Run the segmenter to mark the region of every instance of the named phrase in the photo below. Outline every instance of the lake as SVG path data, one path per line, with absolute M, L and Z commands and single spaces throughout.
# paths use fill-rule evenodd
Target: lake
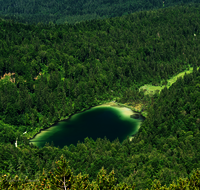
M 125 107 L 120 107 L 113 103 L 105 104 L 91 108 L 83 112 L 73 115 L 69 118 L 67 120 L 61 121 L 47 129 L 43 130 L 39 133 L 32 139 L 29 142 L 39 147 L 43 147 L 47 143 L 51 144 L 53 140 L 54 146 L 62 148 L 66 145 L 69 146 L 72 144 L 77 145 L 78 141 L 83 142 L 86 137 L 91 138 L 96 141 L 97 138 L 103 138 L 105 137 L 111 141 L 111 142 L 118 138 L 121 144 L 129 135 L 130 140 L 132 140 L 132 135 L 136 134 L 139 128 L 141 123 L 144 119 L 144 117 L 137 119 L 129 117 L 135 113 L 133 111 Z

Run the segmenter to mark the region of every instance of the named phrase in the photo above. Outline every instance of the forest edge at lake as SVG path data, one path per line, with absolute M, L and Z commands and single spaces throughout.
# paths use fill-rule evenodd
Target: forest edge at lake
M 34 134 L 31 138 L 29 135 L 29 140 L 35 139 L 33 138 L 42 131 L 43 131 L 53 126 L 57 125 L 58 122 L 63 121 L 67 120 L 68 119 L 73 115 L 90 109 L 94 107 L 103 106 L 105 105 L 110 106 L 116 106 L 125 107 L 130 109 L 134 112 L 136 113 L 132 116 L 130 117 L 137 118 L 138 114 L 140 119 L 141 118 L 143 121 L 147 116 L 146 107 L 147 107 L 146 105 L 138 104 L 134 102 L 124 103 L 117 103 L 116 100 L 117 99 L 116 97 L 113 101 L 109 102 L 106 101 L 99 105 L 90 107 L 91 108 L 83 109 L 81 110 L 83 111 L 79 111 L 73 114 L 60 119 L 59 121 L 55 123 L 52 123 L 49 127 L 44 129 L 40 129 L 39 132 L 35 133 Z M 176 80 L 180 77 L 182 77 L 186 74 L 184 73 L 188 74 L 193 72 L 193 67 L 188 67 L 188 69 L 182 72 L 181 72 L 174 76 L 168 79 L 165 85 L 160 86 L 146 85 L 143 86 L 139 88 L 139 92 L 141 90 L 145 91 L 146 96 L 148 94 L 150 95 L 148 96 L 152 96 L 156 93 L 160 93 L 160 91 L 166 87 L 169 88 L 172 84 L 176 82 Z M 200 67 L 197 67 L 197 71 L 200 68 Z M 161 81 L 162 84 L 165 81 Z M 131 137 L 130 139 L 132 139 Z

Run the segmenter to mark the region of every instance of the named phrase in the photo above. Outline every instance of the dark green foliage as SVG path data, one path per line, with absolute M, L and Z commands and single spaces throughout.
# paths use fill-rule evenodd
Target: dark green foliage
M 54 172 L 57 166 L 54 162 L 64 155 L 58 164 L 62 169 L 56 174 L 59 178 L 49 178 L 51 183 L 61 186 L 62 170 L 69 175 L 69 179 L 75 182 L 69 184 L 71 188 L 79 186 L 92 186 L 101 189 L 106 186 L 111 189 L 118 184 L 118 189 L 125 189 L 135 185 L 135 189 L 145 189 L 150 188 L 155 179 L 157 186 L 169 185 L 179 178 L 184 179 L 195 169 L 200 168 L 200 98 L 200 71 L 198 70 L 200 58 L 199 53 L 200 45 L 199 30 L 200 7 L 198 3 L 196 6 L 179 6 L 151 11 L 144 11 L 110 19 L 89 21 L 74 25 L 28 25 L 0 20 L 0 75 L 2 76 L 7 73 L 15 73 L 12 77 L 12 83 L 9 78 L 0 80 L 0 171 L 3 176 L 25 178 L 25 176 L 32 180 L 39 179 L 36 189 L 42 189 L 43 184 L 47 190 L 50 185 L 43 180 L 48 178 L 49 172 Z M 135 103 L 142 104 L 148 112 L 148 116 L 131 142 L 127 139 L 121 145 L 118 139 L 111 143 L 108 139 L 85 139 L 84 143 L 57 148 L 48 144 L 41 149 L 29 144 L 27 137 L 33 137 L 39 130 L 50 126 L 65 117 L 107 101 L 111 101 L 115 98 L 118 103 Z M 195 71 L 177 80 L 169 89 L 165 88 L 152 96 L 145 96 L 143 92 L 139 92 L 139 87 L 149 83 L 157 85 L 171 77 L 188 68 L 191 65 Z M 199 187 L 199 176 L 192 180 L 197 182 L 193 187 Z M 64 157 L 69 161 L 71 169 L 66 169 L 66 164 Z M 4 180 L 1 184 L 5 190 L 9 184 Z M 163 3 L 150 2 L 154 7 Z M 18 139 L 18 148 L 14 147 L 15 139 Z M 72 173 L 76 176 L 80 175 L 77 179 L 73 178 Z M 25 130 L 29 133 L 24 135 Z M 44 167 L 46 172 L 42 172 Z M 166 85 L 165 81 L 162 85 Z
M 156 9 L 163 9 L 167 7 L 177 6 L 184 5 L 190 6 L 200 2 L 197 0 L 169 0 L 165 1 L 151 0 L 148 1 L 144 0 L 125 0 L 117 1 L 105 0 L 97 0 L 91 3 L 89 0 L 79 1 L 66 0 L 64 1 L 60 0 L 51 2 L 43 0 L 37 0 L 33 1 L 29 0 L 17 3 L 13 0 L 8 0 L 1 3 L 0 16 L 6 19 L 12 19 L 22 23 L 27 23 L 31 24 L 35 23 L 43 27 L 44 23 L 48 24 L 52 27 L 56 28 L 58 24 L 65 23 L 76 24 L 83 21 L 87 24 L 89 20 L 110 18 L 111 17 L 118 17 L 127 15 L 131 13 L 138 13 L 139 20 L 144 16 L 139 11 L 151 10 Z M 55 36 L 63 40 L 64 37 L 62 31 L 58 31 Z M 35 50 L 38 50 L 38 44 L 34 45 Z M 39 36 L 45 40 L 45 34 Z M 153 20 L 156 22 L 160 19 L 158 17 Z M 48 40 L 52 40 L 52 36 L 48 36 Z M 184 34 L 187 34 L 187 30 L 184 30 Z M 107 29 L 108 33 L 110 31 L 109 26 Z M 163 18 L 161 22 L 166 22 Z M 143 24 L 147 24 L 146 20 Z M 143 40 L 144 36 L 140 39 Z M 147 15 L 146 11 L 144 15 Z M 84 30 L 80 30 L 81 33 Z
M 77 176 L 73 176 L 73 171 L 72 173 L 70 167 L 68 164 L 62 154 L 60 161 L 59 159 L 56 163 L 58 167 L 58 171 L 56 168 L 56 174 L 49 171 L 48 175 L 44 169 L 41 175 L 35 180 L 29 180 L 27 177 L 23 180 L 16 175 L 13 180 L 10 175 L 6 175 L 1 176 L 0 189 L 8 189 L 8 190 L 12 189 L 16 190 L 20 189 L 44 189 L 42 190 L 51 189 L 63 189 L 80 190 L 84 189 L 89 190 L 91 189 L 104 190 L 108 189 L 113 190 L 135 190 L 135 184 L 130 186 L 123 182 L 115 185 L 116 178 L 113 170 L 108 176 L 105 171 L 103 167 L 98 174 L 96 180 L 89 183 L 88 179 L 88 175 L 84 175 L 82 176 L 80 172 Z M 200 171 L 197 169 L 192 172 L 188 178 L 179 178 L 175 184 L 174 180 L 168 189 L 165 184 L 162 188 L 159 180 L 154 180 L 152 184 L 151 190 L 166 190 L 187 189 L 185 188 L 192 189 L 199 189 L 200 185 Z M 65 170 L 67 166 L 67 171 Z

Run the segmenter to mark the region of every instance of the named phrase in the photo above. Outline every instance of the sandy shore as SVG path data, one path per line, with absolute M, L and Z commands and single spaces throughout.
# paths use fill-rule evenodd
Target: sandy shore
M 129 140 L 132 141 L 132 139 L 135 137 L 130 137 Z
M 94 107 L 101 107 L 104 106 L 102 107 L 114 106 L 121 107 L 119 106 L 118 105 L 118 104 L 114 102 L 110 102 L 108 103 L 107 103 L 96 106 Z
M 118 106 L 117 103 L 111 102 L 97 106 L 93 107 L 95 108 L 100 107 L 114 107 L 118 109 L 123 112 L 123 113 L 125 116 L 129 116 L 135 113 L 135 111 L 134 113 L 131 109 L 124 107 Z

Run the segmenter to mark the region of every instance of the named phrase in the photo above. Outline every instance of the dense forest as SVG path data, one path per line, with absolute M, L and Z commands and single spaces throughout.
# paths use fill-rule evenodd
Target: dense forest
M 0 0 L 0 17 L 7 19 L 13 19 L 21 23 L 26 23 L 31 24 L 43 23 L 50 24 L 48 23 L 61 24 L 66 23 L 75 24 L 84 21 L 92 20 L 97 19 L 102 19 L 114 17 L 119 17 L 133 13 L 146 10 L 151 10 L 168 7 L 180 5 L 186 5 L 190 4 L 199 3 L 199 0 L 121 0 L 117 1 L 111 0 L 94 0 L 96 1 L 88 0 L 80 0 L 76 1 L 72 0 L 53 0 L 49 1 L 43 0 L 27 0 L 23 1 L 7 0 Z
M 118 17 L 81 22 L 74 25 L 68 24 L 25 24 L 10 20 L 0 19 L 0 78 L 0 162 L 0 189 L 89 189 L 159 189 L 165 185 L 164 189 L 181 189 L 187 186 L 191 189 L 200 188 L 200 131 L 200 70 L 196 70 L 200 63 L 200 5 L 198 3 L 191 5 L 183 5 L 148 11 L 147 10 Z M 84 142 L 79 142 L 75 145 L 56 147 L 52 144 L 46 144 L 42 149 L 28 143 L 30 139 L 38 132 L 59 121 L 63 118 L 113 99 L 119 103 L 142 104 L 148 115 L 131 142 L 128 138 L 122 143 L 117 139 L 111 143 L 107 138 L 94 140 L 90 138 L 85 138 Z M 167 79 L 189 68 L 193 66 L 193 73 L 178 79 L 169 89 L 165 88 L 151 97 L 138 89 L 145 84 L 160 85 L 167 85 Z M 18 147 L 14 144 L 17 138 Z

